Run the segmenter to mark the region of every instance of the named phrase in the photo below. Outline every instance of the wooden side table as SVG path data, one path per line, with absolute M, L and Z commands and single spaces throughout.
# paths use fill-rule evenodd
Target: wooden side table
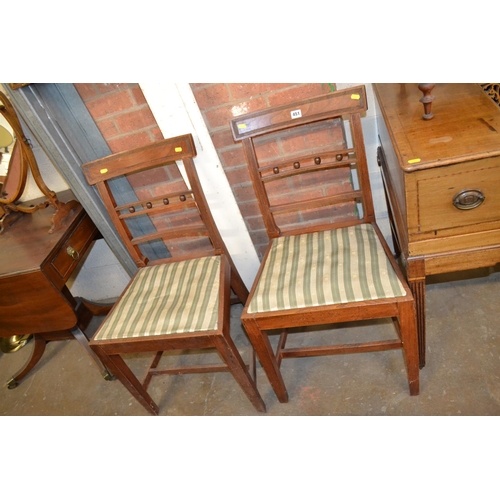
M 111 306 L 107 305 L 101 307 L 82 300 L 76 300 L 67 288 L 66 283 L 92 242 L 99 236 L 97 228 L 79 203 L 65 220 L 62 228 L 49 234 L 53 209 L 49 207 L 24 216 L 0 235 L 0 337 L 34 334 L 34 344 L 32 356 L 24 368 L 7 382 L 11 390 L 33 369 L 43 355 L 47 341 L 76 338 L 89 354 L 100 370 L 104 378 L 109 379 L 113 378 L 88 346 L 88 341 L 82 331 L 88 324 L 93 315 L 107 314 Z M 71 193 L 66 192 L 60 195 L 62 201 L 71 198 Z
M 486 95 L 478 84 L 438 84 L 434 87 L 433 118 L 429 120 L 422 119 L 421 93 L 416 84 L 373 84 L 379 110 L 378 127 L 379 139 L 378 160 L 381 167 L 396 253 L 400 253 L 416 301 L 419 336 L 420 366 L 425 366 L 425 276 L 492 266 L 500 262 L 500 108 Z

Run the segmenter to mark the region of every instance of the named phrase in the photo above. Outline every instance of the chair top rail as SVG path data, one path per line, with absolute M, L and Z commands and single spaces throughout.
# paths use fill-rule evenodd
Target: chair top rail
M 300 102 L 254 112 L 231 120 L 231 130 L 236 141 L 278 131 L 290 127 L 292 122 L 296 126 L 347 114 L 359 113 L 367 110 L 366 92 L 364 86 L 358 86 L 347 89 L 336 91 L 332 93 L 309 99 Z
M 108 180 L 121 175 L 125 175 L 132 170 L 135 173 L 140 171 L 196 156 L 196 149 L 191 134 L 180 136 L 162 140 L 134 150 L 113 154 L 106 157 L 92 161 L 82 165 L 82 169 L 87 180 L 91 185 Z

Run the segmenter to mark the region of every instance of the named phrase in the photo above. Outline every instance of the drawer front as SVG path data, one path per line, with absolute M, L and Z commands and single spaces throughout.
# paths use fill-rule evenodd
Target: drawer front
M 475 225 L 480 230 L 478 225 L 496 221 L 500 221 L 500 158 L 495 157 L 486 159 L 467 162 L 460 164 L 421 171 L 414 173 L 416 182 L 411 184 L 416 191 L 417 207 L 417 217 L 414 217 L 409 226 L 410 233 L 432 233 L 439 237 L 439 231 L 458 234 L 471 231 Z
M 68 279 L 92 241 L 93 241 L 96 229 L 91 219 L 86 215 L 81 222 L 69 237 L 64 241 L 56 255 L 51 262 L 51 266 L 62 279 L 64 282 Z

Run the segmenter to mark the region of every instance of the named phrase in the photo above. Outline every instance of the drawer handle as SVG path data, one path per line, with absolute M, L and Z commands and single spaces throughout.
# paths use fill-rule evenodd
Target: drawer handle
M 461 191 L 455 195 L 453 199 L 453 203 L 455 207 L 461 210 L 468 210 L 473 209 L 481 205 L 485 199 L 484 194 L 478 189 L 467 189 Z
M 79 252 L 72 247 L 70 246 L 68 246 L 66 250 L 68 255 L 70 255 L 74 260 L 78 260 L 80 258 L 79 253 Z

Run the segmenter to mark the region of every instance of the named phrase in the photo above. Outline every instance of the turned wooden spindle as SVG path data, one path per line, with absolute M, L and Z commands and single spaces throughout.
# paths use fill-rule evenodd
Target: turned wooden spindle
M 423 97 L 419 101 L 423 103 L 424 109 L 423 119 L 428 120 L 433 119 L 434 115 L 431 110 L 432 104 L 435 98 L 435 97 L 430 94 L 435 86 L 435 83 L 422 83 L 418 84 L 419 90 L 423 93 Z

